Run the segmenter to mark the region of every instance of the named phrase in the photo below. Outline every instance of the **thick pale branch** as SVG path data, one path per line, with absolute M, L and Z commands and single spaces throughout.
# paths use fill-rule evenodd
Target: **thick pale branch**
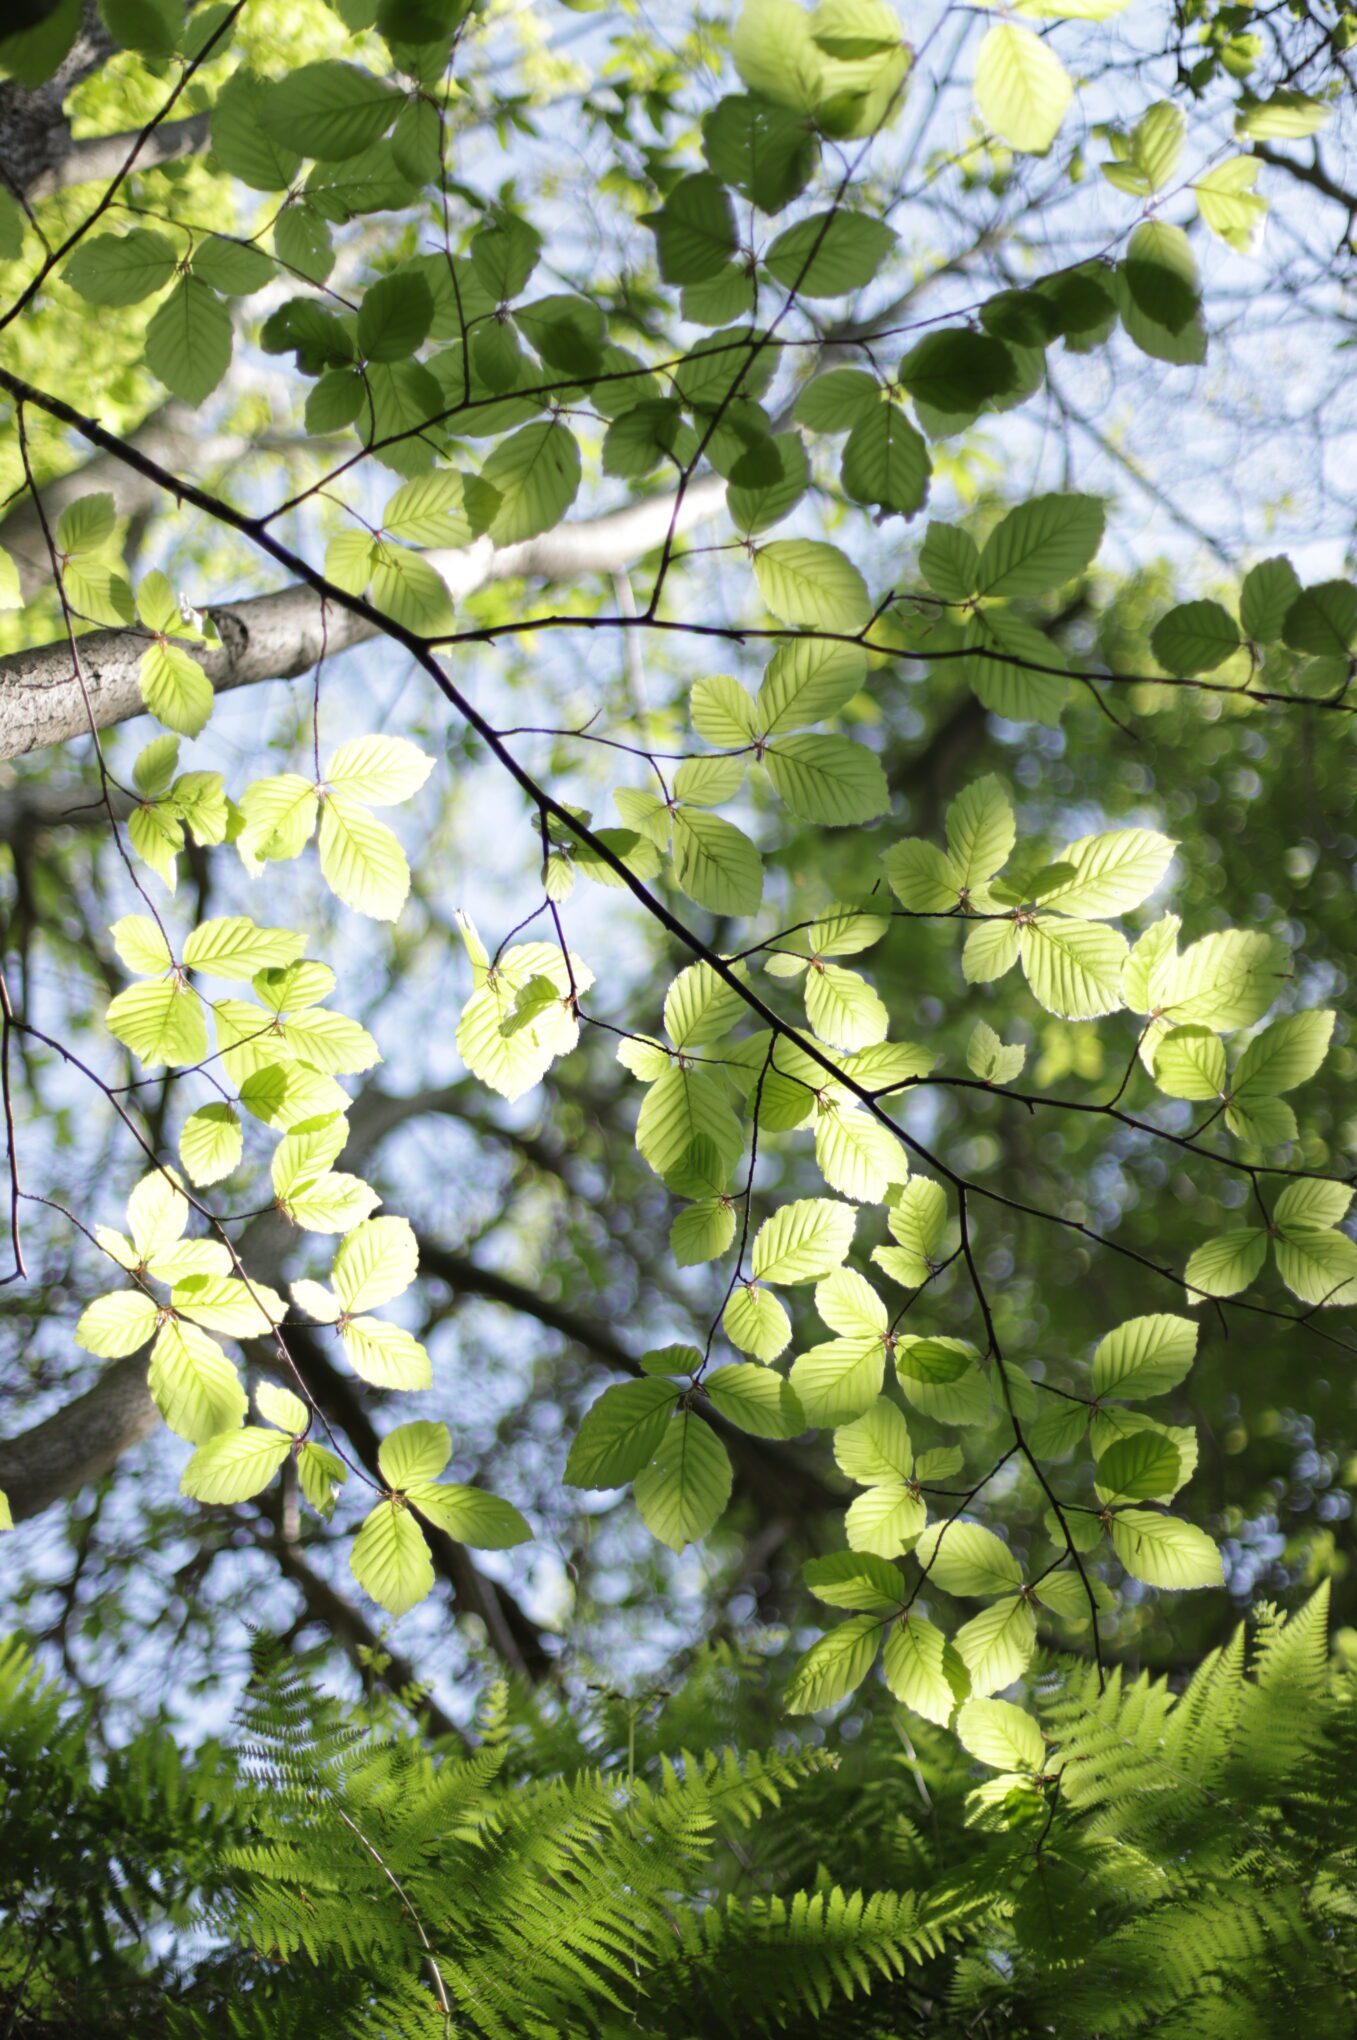
M 106 183 L 118 173 L 137 137 L 136 131 L 70 140 L 63 156 L 32 173 L 24 194 L 32 201 L 43 199 L 59 190 L 93 182 Z M 211 115 L 205 112 L 163 124 L 152 133 L 139 154 L 138 169 L 145 170 L 180 159 L 205 147 L 209 137 Z
M 87 733 L 91 716 L 101 729 L 143 712 L 138 670 L 146 639 L 128 630 L 98 630 L 79 641 L 90 711 L 72 669 L 70 646 L 65 639 L 0 659 L 0 758 L 10 758 Z M 676 520 L 673 494 L 643 499 L 617 512 L 554 529 L 523 543 L 497 548 L 486 537 L 465 549 L 428 554 L 458 602 L 491 583 L 519 578 L 566 583 L 592 573 L 607 574 L 637 561 L 662 543 L 675 520 L 679 533 L 715 515 L 725 500 L 725 483 L 712 475 L 692 485 Z M 200 661 L 218 693 L 270 681 L 295 679 L 311 670 L 324 648 L 331 655 L 381 635 L 376 618 L 323 600 L 312 588 L 296 584 L 277 593 L 210 608 L 223 642 Z

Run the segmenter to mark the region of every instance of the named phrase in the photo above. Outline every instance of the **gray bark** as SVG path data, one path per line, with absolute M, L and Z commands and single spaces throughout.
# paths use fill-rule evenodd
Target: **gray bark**
M 34 203 L 59 191 L 86 183 L 109 183 L 118 174 L 137 140 L 137 131 L 72 140 L 63 120 L 66 137 L 65 153 L 34 168 L 23 192 Z M 163 122 L 146 138 L 137 155 L 138 172 L 180 159 L 205 147 L 210 135 L 210 113 L 199 113 L 180 120 Z
M 15 1522 L 30 1518 L 107 1473 L 161 1422 L 147 1387 L 147 1364 L 145 1354 L 112 1362 L 87 1392 L 17 1437 L 0 1443 L 0 1490 L 7 1495 Z
M 0 177 L 16 194 L 39 195 L 58 186 L 47 181 L 58 173 L 74 146 L 64 108 L 66 94 L 110 56 L 115 46 L 92 0 L 87 0 L 84 23 L 71 49 L 51 78 L 33 90 L 11 80 L 0 83 Z
M 100 729 L 144 712 L 137 673 L 146 639 L 130 631 L 101 629 L 78 640 L 90 711 L 72 669 L 71 645 L 64 639 L 0 658 L 0 759 L 11 758 L 88 733 L 91 715 Z M 457 603 L 490 583 L 519 578 L 566 583 L 592 573 L 608 574 L 636 562 L 663 543 L 673 521 L 680 533 L 716 514 L 724 502 L 725 484 L 718 476 L 706 476 L 689 487 L 676 520 L 672 494 L 645 499 L 622 510 L 575 524 L 564 524 L 536 538 L 498 549 L 485 537 L 465 549 L 428 553 Z M 209 608 L 222 640 L 221 647 L 200 660 L 218 694 L 269 681 L 295 679 L 311 670 L 323 650 L 332 655 L 379 635 L 377 625 L 336 604 L 326 605 L 311 588 L 298 584 L 275 593 Z

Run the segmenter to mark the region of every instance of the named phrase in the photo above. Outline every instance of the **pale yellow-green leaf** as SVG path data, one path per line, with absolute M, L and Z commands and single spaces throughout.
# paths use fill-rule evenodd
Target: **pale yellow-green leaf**
M 915 913 L 949 913 L 958 907 L 961 882 L 951 862 L 938 847 L 921 839 L 907 837 L 882 854 L 882 862 L 888 882 L 903 907 Z
M 286 1132 L 306 1120 L 348 1110 L 352 1100 L 334 1080 L 301 1063 L 270 1063 L 261 1061 L 259 1066 L 241 1083 L 241 1102 L 245 1109 L 265 1124 Z
M 1292 1228 L 1335 1227 L 1341 1224 L 1352 1202 L 1354 1191 L 1349 1183 L 1329 1179 L 1309 1178 L 1290 1181 L 1277 1198 L 1273 1215 L 1275 1223 L 1285 1236 Z
M 287 928 L 259 927 L 247 916 L 231 916 L 207 920 L 194 929 L 185 941 L 183 962 L 204 974 L 229 980 L 248 980 L 260 969 L 284 966 L 300 956 L 306 938 Z
M 775 791 L 795 816 L 830 827 L 849 827 L 866 823 L 887 811 L 890 791 L 878 756 L 864 745 L 841 736 L 808 733 L 780 736 L 764 753 L 763 762 Z
M 355 1539 L 350 1562 L 355 1579 L 378 1605 L 397 1618 L 426 1597 L 433 1588 L 434 1576 L 428 1544 L 416 1518 L 402 1503 L 383 1500 L 369 1513 Z
M 370 597 L 373 605 L 396 623 L 421 637 L 444 636 L 453 629 L 453 604 L 447 588 L 434 566 L 420 554 L 380 540 L 373 549 Z
M 990 1699 L 976 1699 L 968 1702 L 960 1711 L 956 1724 L 958 1738 L 971 1755 L 996 1770 L 1040 1772 L 1044 1767 L 1045 1747 L 1039 1726 L 1025 1711 L 1009 1702 Z
M 197 1326 L 182 1319 L 171 1319 L 160 1328 L 153 1348 L 148 1380 L 149 1390 L 170 1430 L 197 1445 L 222 1432 L 237 1428 L 247 1412 L 247 1399 L 236 1370 L 215 1340 Z
M 327 543 L 324 560 L 325 578 L 349 594 L 360 595 L 365 593 L 371 576 L 377 548 L 370 534 L 360 530 L 346 530 L 335 534 Z
M 261 1003 L 275 1013 L 287 1013 L 294 1018 L 314 1007 L 329 997 L 335 986 L 335 976 L 330 967 L 314 959 L 301 958 L 282 968 L 268 968 L 256 973 L 252 979 L 253 987 Z
M 133 1353 L 148 1342 L 156 1330 L 159 1313 L 153 1298 L 138 1290 L 123 1290 L 96 1298 L 83 1312 L 75 1328 L 75 1342 L 81 1349 L 103 1358 L 114 1358 Z
M 327 1520 L 332 1514 L 340 1490 L 347 1479 L 347 1470 L 341 1461 L 328 1449 L 313 1442 L 307 1442 L 298 1449 L 296 1457 L 298 1480 L 306 1500 Z
M 704 1378 L 705 1391 L 718 1411 L 741 1430 L 753 1436 L 784 1440 L 799 1435 L 806 1427 L 806 1417 L 789 1383 L 770 1369 L 756 1364 L 733 1363 L 711 1370 Z
M 239 805 L 244 824 L 235 842 L 243 860 L 251 870 L 269 860 L 289 860 L 299 855 L 315 831 L 319 806 L 318 796 L 313 782 L 296 774 L 284 774 L 252 783 L 240 796 Z
M 732 1164 L 743 1146 L 743 1131 L 732 1104 L 730 1090 L 721 1072 L 695 1064 L 669 1067 L 648 1089 L 638 1116 L 636 1134 L 637 1149 L 655 1172 L 666 1177 L 683 1162 L 693 1143 L 702 1137 L 711 1141 L 719 1157 Z
M 139 1266 L 141 1258 L 130 1240 L 115 1229 L 97 1223 L 93 1228 L 94 1242 L 121 1267 L 130 1272 Z
M 1357 1244 L 1339 1231 L 1293 1224 L 1273 1243 L 1278 1273 L 1288 1289 L 1303 1302 L 1310 1305 L 1350 1305 L 1357 1296 Z
M 779 646 L 769 661 L 754 707 L 754 722 L 765 736 L 775 736 L 816 723 L 840 712 L 861 690 L 866 678 L 867 664 L 865 652 L 853 645 L 793 637 Z
M 533 1533 L 519 1511 L 506 1500 L 471 1486 L 459 1484 L 415 1483 L 409 1490 L 410 1503 L 425 1519 L 461 1543 L 479 1549 L 505 1549 L 528 1541 Z
M 922 1536 L 915 1552 L 930 1581 L 949 1593 L 965 1596 L 985 1596 L 1010 1593 L 1021 1585 L 1021 1571 L 1017 1560 L 1008 1546 L 991 1531 L 978 1524 L 953 1520 L 933 1524 Z
M 378 1462 L 383 1477 L 394 1490 L 403 1491 L 413 1484 L 435 1481 L 445 1468 L 451 1456 L 451 1436 L 446 1424 L 428 1420 L 418 1420 L 398 1426 L 388 1433 L 379 1447 Z
M 761 1225 L 752 1244 L 752 1268 L 757 1278 L 782 1285 L 816 1280 L 840 1265 L 851 1247 L 857 1216 L 848 1205 L 825 1199 L 809 1198 L 783 1206 Z
M 834 1454 L 840 1469 L 856 1483 L 871 1485 L 896 1485 L 907 1481 L 913 1470 L 913 1454 L 906 1420 L 896 1404 L 882 1396 L 857 1420 L 836 1430 L 834 1434 Z
M 885 1348 L 881 1334 L 836 1339 L 809 1349 L 794 1359 L 790 1379 L 810 1427 L 838 1426 L 865 1413 L 879 1396 L 884 1378 Z
M 729 1498 L 733 1478 L 730 1460 L 722 1443 L 699 1417 L 684 1411 L 672 1419 L 651 1462 L 636 1478 L 634 1492 L 638 1510 L 653 1535 L 675 1552 L 707 1535 L 719 1519 Z
M 295 1438 L 304 1434 L 308 1427 L 310 1416 L 306 1403 L 289 1389 L 279 1384 L 263 1381 L 254 1390 L 256 1406 L 266 1420 Z
M 400 1327 L 369 1315 L 351 1318 L 341 1333 L 341 1343 L 356 1374 L 373 1385 L 386 1388 L 413 1391 L 427 1389 L 432 1383 L 431 1365 L 427 1351 L 411 1334 Z
M 703 961 L 683 969 L 670 985 L 664 999 L 664 1022 L 667 1035 L 676 1048 L 691 1048 L 718 1040 L 730 1031 L 745 1010 L 740 994 Z
M 1119 1010 L 1122 1004 L 1121 977 L 1128 951 L 1124 936 L 1107 925 L 1092 921 L 1043 919 L 1023 927 L 1018 938 L 1026 981 L 1040 1004 L 1048 1011 L 1064 1018 L 1089 1018 Z
M 885 1630 L 882 1618 L 869 1614 L 855 1615 L 820 1639 L 799 1662 L 787 1690 L 785 1705 L 790 1713 L 809 1713 L 835 1703 L 857 1688 L 869 1673 Z
M 344 1015 L 325 1009 L 316 1008 L 299 1013 L 291 1011 L 281 1037 L 295 1056 L 322 1073 L 332 1075 L 361 1073 L 383 1060 L 375 1040 L 359 1023 Z
M 1311 1078 L 1325 1060 L 1335 1023 L 1335 1014 L 1322 1008 L 1279 1018 L 1248 1044 L 1235 1070 L 1231 1087 L 1235 1099 L 1241 1103 L 1285 1093 Z
M 779 1300 L 772 1292 L 752 1284 L 737 1284 L 725 1308 L 722 1321 L 724 1331 L 733 1346 L 766 1364 L 777 1358 L 791 1340 L 791 1324 L 786 1312 Z
M 736 679 L 728 675 L 716 675 L 697 680 L 690 695 L 689 705 L 694 731 L 708 742 L 729 749 L 742 748 L 750 743 L 758 727 L 752 699 Z
M 975 70 L 975 94 L 980 113 L 990 129 L 1021 153 L 1045 154 L 1061 127 L 1073 93 L 1072 79 L 1052 48 L 1031 32 L 1009 21 L 992 26 L 981 42 Z
M 301 1278 L 290 1283 L 291 1294 L 298 1308 L 309 1318 L 321 1323 L 332 1324 L 343 1314 L 338 1299 L 323 1285 L 308 1278 Z
M 903 1622 L 892 1623 L 887 1630 L 882 1659 L 883 1673 L 891 1693 L 914 1712 L 941 1727 L 948 1727 L 958 1706 L 969 1694 L 969 1677 L 962 1659 L 940 1630 L 912 1609 Z
M 1016 841 L 1016 825 L 1012 807 L 999 779 L 987 775 L 967 786 L 947 808 L 946 831 L 951 864 L 957 885 L 971 893 L 984 885 L 1004 867 Z
M 349 1134 L 348 1122 L 344 1114 L 330 1114 L 303 1123 L 286 1133 L 275 1150 L 271 1165 L 271 1182 L 276 1195 L 282 1200 L 314 1184 L 329 1170 L 342 1151 Z
M 762 896 L 763 870 L 757 849 L 744 832 L 726 819 L 702 808 L 681 808 L 673 816 L 673 867 L 675 880 L 689 898 L 714 913 L 745 916 L 756 912 Z
M 1191 1025 L 1170 1029 L 1160 1040 L 1154 1058 L 1153 1072 L 1156 1083 L 1167 1095 L 1188 1100 L 1209 1100 L 1221 1096 L 1226 1086 L 1226 1061 L 1224 1047 L 1218 1036 L 1202 1026 Z
M 1005 975 L 1019 959 L 1021 945 L 1018 927 L 1010 918 L 983 921 L 972 928 L 964 945 L 962 963 L 963 975 L 967 983 L 989 983 Z
M 243 1151 L 243 1135 L 239 1117 L 231 1105 L 221 1100 L 198 1108 L 186 1119 L 180 1135 L 179 1153 L 189 1179 L 198 1187 L 214 1184 L 230 1174 L 239 1164 Z
M 320 1233 L 346 1233 L 369 1216 L 381 1201 L 380 1195 L 362 1180 L 346 1172 L 332 1171 L 323 1175 L 308 1189 L 293 1193 L 287 1201 L 286 1210 L 294 1223 L 303 1229 Z
M 967 1063 L 970 1070 L 988 1084 L 1001 1085 L 1012 1081 L 1021 1074 L 1026 1058 L 1026 1048 L 1021 1044 L 1004 1044 L 994 1029 L 982 1021 L 976 1023 L 969 1038 L 967 1048 Z
M 945 1236 L 947 1217 L 946 1193 L 941 1185 L 928 1178 L 915 1176 L 903 1187 L 889 1205 L 887 1219 L 893 1238 L 916 1262 L 921 1263 L 925 1274 L 938 1255 Z
M 1129 1320 L 1108 1333 L 1099 1343 L 1093 1356 L 1093 1387 L 1096 1395 L 1139 1399 L 1167 1393 L 1188 1375 L 1195 1355 L 1199 1328 L 1193 1321 L 1171 1314 L 1154 1314 Z
M 204 1274 L 190 1276 L 175 1284 L 171 1300 L 176 1310 L 206 1328 L 240 1338 L 263 1337 L 285 1316 L 285 1305 L 278 1293 L 259 1281 Z
M 850 1548 L 886 1557 L 894 1557 L 908 1550 L 925 1526 L 927 1509 L 921 1497 L 903 1484 L 878 1484 L 869 1487 L 853 1501 L 846 1514 L 845 1528 Z
M 1172 839 L 1149 829 L 1122 829 L 1081 838 L 1058 853 L 1057 862 L 1073 867 L 1070 877 L 1042 895 L 1042 906 L 1071 916 L 1105 920 L 1141 904 L 1163 879 L 1177 846 Z
M 407 739 L 378 735 L 355 738 L 341 744 L 325 764 L 325 784 L 357 801 L 377 807 L 399 803 L 412 797 L 423 786 L 435 761 Z
M 195 993 L 179 979 L 134 985 L 114 997 L 104 1015 L 109 1031 L 148 1067 L 163 1065 L 181 1067 L 200 1063 L 207 1055 L 207 1036 L 203 1005 Z
M 1249 254 L 1255 251 L 1268 211 L 1268 201 L 1253 189 L 1262 166 L 1257 158 L 1237 155 L 1202 172 L 1194 181 L 1192 187 L 1202 221 L 1209 230 L 1238 253 Z
M 176 890 L 177 874 L 176 857 L 184 842 L 183 829 L 165 804 L 151 804 L 135 807 L 128 819 L 129 840 L 135 853 L 162 881 L 172 894 Z
M 248 1500 L 267 1487 L 291 1450 L 291 1439 L 277 1431 L 246 1427 L 233 1432 L 227 1431 L 202 1443 L 189 1460 L 181 1478 L 180 1492 L 207 1504 L 228 1505 Z
M 1036 1644 L 1036 1616 L 1030 1605 L 1021 1598 L 1009 1595 L 980 1612 L 958 1630 L 953 1642 L 969 1673 L 972 1692 L 980 1696 L 1004 1689 L 1020 1676 L 1030 1661 Z
M 229 1249 L 222 1241 L 201 1238 L 180 1240 L 158 1249 L 149 1256 L 147 1266 L 150 1273 L 157 1281 L 171 1285 L 192 1277 L 204 1276 L 223 1277 L 230 1273 L 233 1265 Z
M 188 737 L 198 736 L 211 715 L 214 698 L 212 686 L 201 666 L 183 647 L 173 642 L 163 641 L 153 644 L 142 656 L 139 669 L 141 696 L 152 714 L 169 729 Z
M 319 848 L 322 873 L 336 897 L 355 910 L 378 920 L 396 921 L 409 891 L 410 873 L 404 851 L 393 832 L 347 794 L 331 791 L 321 806 Z
M 722 1256 L 733 1243 L 736 1226 L 735 1209 L 725 1198 L 716 1196 L 695 1201 L 676 1216 L 670 1228 L 670 1246 L 678 1265 L 683 1267 L 700 1265 Z
M 863 628 L 871 617 L 871 599 L 862 576 L 840 549 L 822 541 L 798 538 L 774 541 L 757 549 L 754 560 L 755 578 L 766 606 L 781 620 L 792 625 L 849 635 Z
M 333 1288 L 346 1314 L 369 1311 L 402 1295 L 415 1278 L 418 1266 L 418 1251 L 413 1230 L 406 1218 L 390 1216 L 366 1221 L 344 1239 L 336 1255 L 332 1275 Z
M 818 1282 L 815 1294 L 816 1312 L 829 1329 L 843 1336 L 867 1335 L 884 1336 L 889 1318 L 884 1304 L 869 1282 L 855 1270 L 841 1266 Z
M 140 1179 L 129 1196 L 127 1207 L 128 1224 L 138 1255 L 144 1260 L 180 1239 L 188 1220 L 189 1207 L 179 1179 L 172 1169 L 154 1169 Z
M 120 960 L 128 970 L 141 975 L 157 975 L 169 969 L 174 960 L 163 928 L 150 915 L 126 915 L 110 925 L 109 932 Z
M 1132 1577 L 1151 1585 L 1172 1590 L 1186 1590 L 1223 1585 L 1224 1574 L 1220 1553 L 1210 1537 L 1196 1526 L 1176 1518 L 1151 1511 L 1136 1509 L 1115 1513 L 1111 1525 L 1112 1542 L 1118 1558 Z
M 1261 1228 L 1247 1227 L 1233 1231 L 1206 1242 L 1190 1256 L 1185 1273 L 1190 1302 L 1199 1303 L 1206 1297 L 1232 1296 L 1245 1288 L 1258 1276 L 1266 1256 L 1267 1235 Z
M 857 973 L 839 964 L 813 961 L 806 974 L 804 987 L 807 1016 L 816 1035 L 828 1044 L 851 1052 L 883 1042 L 889 1027 L 889 1014 L 879 994 Z

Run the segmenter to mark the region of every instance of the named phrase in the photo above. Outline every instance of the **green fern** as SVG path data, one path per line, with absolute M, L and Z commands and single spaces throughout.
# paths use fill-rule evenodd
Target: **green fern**
M 472 1746 L 428 1742 L 393 1703 L 341 1704 L 271 1646 L 259 1646 L 234 1746 L 183 1757 L 161 1721 L 95 1765 L 83 1720 L 16 1646 L 0 1652 L 0 1778 L 6 1854 L 0 1868 L 0 2010 L 28 2040 L 398 2040 L 671 2040 L 760 2033 L 870 2040 L 921 2032 L 942 2040 L 1139 2040 L 1347 2040 L 1357 1999 L 1357 1709 L 1351 1680 L 1329 1663 L 1322 1595 L 1288 1621 L 1263 1610 L 1250 1652 L 1242 1632 L 1204 1662 L 1181 1691 L 1148 1676 L 1113 1675 L 1103 1693 L 1086 1663 L 1046 1659 L 1033 1670 L 1031 1697 L 1048 1742 L 1041 1783 L 1004 1796 L 983 1788 L 958 1741 L 869 1694 L 835 1725 L 788 1738 L 775 1702 L 774 1665 L 761 1651 L 703 1650 L 669 1694 L 534 1696 L 500 1683 L 481 1702 Z

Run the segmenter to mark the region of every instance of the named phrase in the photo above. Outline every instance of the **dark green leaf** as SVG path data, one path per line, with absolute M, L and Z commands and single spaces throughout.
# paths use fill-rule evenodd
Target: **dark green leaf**
M 765 213 L 779 212 L 807 186 L 819 161 L 819 143 L 811 121 L 794 111 L 752 95 L 732 95 L 722 99 L 703 119 L 703 149 L 710 169 L 725 183 L 733 186 Z
M 376 282 L 365 293 L 358 314 L 357 335 L 359 351 L 367 361 L 389 362 L 409 359 L 426 337 L 434 315 L 431 295 L 422 277 L 411 273 L 397 273 Z
M 764 265 L 777 282 L 803 297 L 833 297 L 858 290 L 871 281 L 894 246 L 896 235 L 885 223 L 866 214 L 841 212 L 814 215 L 778 235 L 764 256 Z
M 662 210 L 644 216 L 643 223 L 649 225 L 656 236 L 660 274 L 670 284 L 692 284 L 708 280 L 720 272 L 737 249 L 736 225 L 730 198 L 719 178 L 705 171 L 682 178 L 669 192 Z
M 263 91 L 257 115 L 265 134 L 288 149 L 327 163 L 357 156 L 384 135 L 400 109 L 400 97 L 369 72 L 338 61 L 322 61 L 301 66 Z

